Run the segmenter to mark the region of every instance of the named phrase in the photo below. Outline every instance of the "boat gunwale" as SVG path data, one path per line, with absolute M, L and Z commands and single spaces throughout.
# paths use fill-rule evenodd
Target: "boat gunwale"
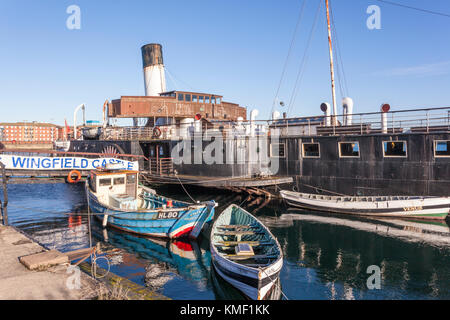
M 258 280 L 260 280 L 259 274 L 261 270 L 265 271 L 276 264 L 281 260 L 282 261 L 284 256 L 279 243 L 277 239 L 265 225 L 261 222 L 254 216 L 244 209 L 235 204 L 231 204 L 225 209 L 222 212 L 214 222 L 211 229 L 210 242 L 210 248 L 212 252 L 212 256 L 216 255 L 240 269 L 258 271 Z M 267 231 L 270 236 L 274 240 L 279 252 L 278 258 L 271 263 L 263 267 L 255 267 L 247 266 L 238 262 L 228 259 L 221 253 L 218 250 L 214 244 L 212 235 L 214 231 L 217 227 L 218 218 L 228 209 L 233 208 L 231 207 L 235 207 L 241 210 L 252 218 L 261 226 Z M 280 268 L 278 272 L 282 269 Z
M 140 214 L 153 213 L 169 212 L 178 211 L 183 211 L 193 209 L 199 209 L 208 207 L 209 203 L 214 203 L 216 207 L 216 203 L 212 200 L 200 203 L 201 204 L 190 204 L 186 202 L 175 200 L 164 196 L 160 196 L 170 200 L 181 202 L 188 204 L 188 206 L 179 208 L 153 209 L 135 209 L 137 210 L 131 209 L 124 209 L 116 208 L 104 203 L 104 202 L 100 201 L 95 192 L 93 192 L 91 188 L 87 184 L 86 188 L 89 194 L 95 197 L 96 201 L 107 209 L 115 211 L 118 211 L 118 213 L 111 213 L 108 215 L 114 215 L 130 213 Z

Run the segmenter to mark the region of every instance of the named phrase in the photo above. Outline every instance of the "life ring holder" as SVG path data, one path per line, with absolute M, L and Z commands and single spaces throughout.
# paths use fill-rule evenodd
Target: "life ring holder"
M 70 183 L 76 183 L 80 181 L 81 179 L 81 173 L 77 170 L 71 170 L 68 175 L 67 177 L 67 181 Z M 72 177 L 75 173 L 76 177 L 74 180 Z
M 162 132 L 160 128 L 156 126 L 156 127 L 153 128 L 153 137 L 155 138 L 159 138 L 161 136 Z

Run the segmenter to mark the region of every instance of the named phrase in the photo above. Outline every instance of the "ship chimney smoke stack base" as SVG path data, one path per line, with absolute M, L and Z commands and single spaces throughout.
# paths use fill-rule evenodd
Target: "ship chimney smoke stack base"
M 388 113 L 390 109 L 390 105 L 388 104 L 382 104 L 381 109 L 381 117 L 382 133 L 388 133 L 388 124 L 387 113 Z
M 327 126 L 331 126 L 331 106 L 330 104 L 325 102 L 326 103 L 322 103 L 320 107 L 322 112 L 324 112 L 325 116 L 325 125 Z
M 347 97 L 346 97 L 342 99 L 343 113 L 344 117 L 343 122 L 345 126 L 349 126 L 352 125 L 353 104 L 353 100 L 351 98 Z

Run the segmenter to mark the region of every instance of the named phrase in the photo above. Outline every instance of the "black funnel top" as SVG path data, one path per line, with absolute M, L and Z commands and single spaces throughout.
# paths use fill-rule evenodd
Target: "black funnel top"
M 149 66 L 163 64 L 162 47 L 160 44 L 147 44 L 141 47 L 143 63 L 143 68 L 145 68 Z

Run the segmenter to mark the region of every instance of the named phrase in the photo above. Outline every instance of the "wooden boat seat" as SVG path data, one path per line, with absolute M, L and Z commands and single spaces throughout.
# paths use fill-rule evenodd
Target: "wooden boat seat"
M 214 243 L 215 246 L 228 247 L 236 246 L 239 244 L 247 244 L 251 246 L 259 246 L 272 245 L 272 243 L 268 241 L 262 242 L 264 241 L 222 241 Z
M 223 226 L 219 226 L 216 228 L 221 229 L 237 230 L 242 229 L 259 229 L 259 227 L 254 225 L 221 225 Z
M 252 235 L 260 233 L 264 233 L 262 232 L 255 231 L 249 230 L 231 230 L 233 231 L 228 231 L 216 232 L 215 235 L 229 236 L 240 235 L 240 236 L 245 235 Z
M 256 260 L 271 259 L 275 259 L 278 257 L 275 255 L 243 255 L 229 254 L 224 256 L 230 260 L 246 260 L 251 259 Z

